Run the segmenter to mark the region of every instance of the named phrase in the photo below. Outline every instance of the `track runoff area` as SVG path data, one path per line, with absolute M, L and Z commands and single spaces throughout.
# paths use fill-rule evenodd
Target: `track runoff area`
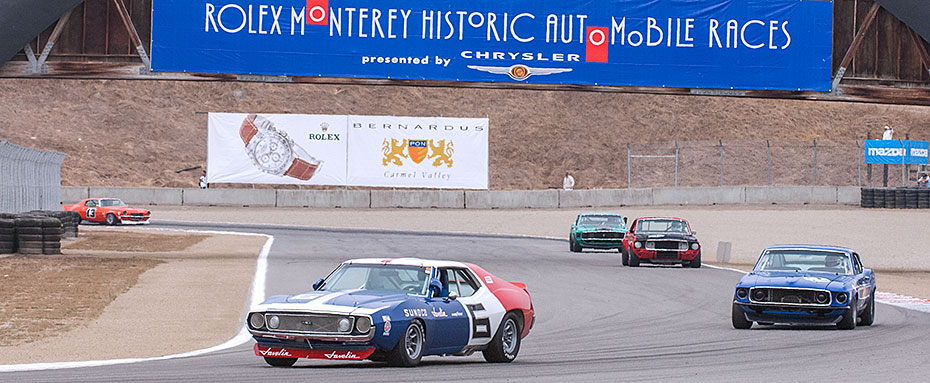
M 252 303 L 266 296 L 307 292 L 311 283 L 345 260 L 362 257 L 393 257 L 410 252 L 477 264 L 505 280 L 525 282 L 533 298 L 537 320 L 514 363 L 488 364 L 479 353 L 468 357 L 425 357 L 417 368 L 396 368 L 373 361 L 334 361 L 301 359 L 293 368 L 272 368 L 253 353 L 253 342 L 246 334 L 210 350 L 159 358 L 34 366 L 25 372 L 10 368 L 0 369 L 3 381 L 145 381 L 190 380 L 213 381 L 301 380 L 308 379 L 402 381 L 434 379 L 437 375 L 489 381 L 644 381 L 699 381 L 835 379 L 838 359 L 867 364 L 855 374 L 864 378 L 921 381 L 926 372 L 917 367 L 926 362 L 924 354 L 911 351 L 930 347 L 930 314 L 882 303 L 877 304 L 875 324 L 848 332 L 820 326 L 758 326 L 748 331 L 734 329 L 729 322 L 735 284 L 743 274 L 730 270 L 705 267 L 697 269 L 668 266 L 622 267 L 617 252 L 586 251 L 580 254 L 568 252 L 565 240 L 520 237 L 237 225 L 198 224 L 196 229 L 255 233 L 270 236 L 258 263 Z M 191 229 L 190 225 L 175 227 L 156 224 L 151 227 Z

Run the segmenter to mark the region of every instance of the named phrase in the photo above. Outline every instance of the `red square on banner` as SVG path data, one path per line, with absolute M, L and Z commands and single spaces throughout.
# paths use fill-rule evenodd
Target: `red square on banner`
M 588 26 L 586 33 L 586 62 L 608 62 L 608 27 L 592 27 Z
M 329 9 L 328 4 L 328 0 L 306 0 L 306 24 L 311 25 L 328 25 L 328 13 Z

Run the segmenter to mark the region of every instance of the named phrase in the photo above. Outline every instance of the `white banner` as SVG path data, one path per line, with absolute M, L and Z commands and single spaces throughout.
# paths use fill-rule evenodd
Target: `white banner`
M 488 119 L 464 118 L 439 118 L 372 116 L 348 116 L 349 133 L 347 181 L 349 185 L 354 186 L 484 189 L 488 189 Z
M 210 113 L 208 119 L 208 149 L 207 176 L 208 182 L 231 183 L 329 185 L 346 185 L 346 169 L 347 115 L 335 115 L 260 114 Z
M 269 114 L 209 113 L 208 122 L 208 144 L 207 181 L 213 183 L 237 183 L 368 186 L 434 188 L 488 189 L 488 119 L 370 116 Z

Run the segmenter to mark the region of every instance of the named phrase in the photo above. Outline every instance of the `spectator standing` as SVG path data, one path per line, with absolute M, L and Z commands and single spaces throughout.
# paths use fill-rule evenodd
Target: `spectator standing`
M 206 189 L 208 188 L 208 184 L 206 176 L 206 170 L 203 170 L 201 175 L 199 179 L 199 187 L 202 189 Z
M 917 184 L 919 187 L 930 188 L 930 174 L 925 173 L 923 176 L 918 179 Z
M 886 125 L 885 127 L 884 125 L 884 131 L 882 136 L 882 140 L 892 140 L 894 131 L 891 127 Z
M 575 180 L 567 171 L 563 180 L 563 189 L 566 190 L 572 190 L 575 184 Z

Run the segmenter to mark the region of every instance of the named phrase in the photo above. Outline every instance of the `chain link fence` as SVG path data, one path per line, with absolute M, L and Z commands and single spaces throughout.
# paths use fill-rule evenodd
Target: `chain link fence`
M 745 185 L 764 186 L 883 186 L 884 170 L 882 165 L 864 165 L 862 141 L 835 141 L 823 140 L 801 141 L 771 140 L 749 140 L 729 141 L 719 140 L 714 141 L 674 141 L 631 143 L 627 145 L 627 186 L 634 188 L 665 187 L 701 187 Z M 900 186 L 916 183 L 917 166 L 907 166 L 902 170 L 902 165 L 888 165 L 888 186 Z
M 35 210 L 60 210 L 61 192 L 61 166 L 66 155 L 62 153 L 26 148 L 10 143 L 5 140 L 0 140 L 0 212 L 13 213 Z

